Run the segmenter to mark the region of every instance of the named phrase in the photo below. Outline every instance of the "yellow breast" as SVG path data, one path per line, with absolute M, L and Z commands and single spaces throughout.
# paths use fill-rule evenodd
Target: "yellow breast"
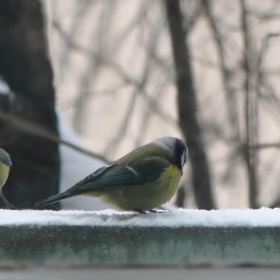
M 171 199 L 175 193 L 178 187 L 179 182 L 181 177 L 181 173 L 180 169 L 176 166 L 174 165 L 170 165 L 161 176 L 160 180 L 162 183 L 161 185 L 163 190 L 162 191 L 163 195 L 162 199 L 164 202 L 162 203 L 165 203 Z
M 8 177 L 9 173 L 9 167 L 1 162 L 0 163 L 0 191 L 1 193 L 1 189 L 5 183 Z
M 176 191 L 181 177 L 181 173 L 180 169 L 176 166 L 170 165 L 162 174 L 158 180 L 151 182 L 139 184 L 125 185 L 119 185 L 108 187 L 102 189 L 97 192 L 94 191 L 86 193 L 86 195 L 95 196 L 99 196 L 106 202 L 117 206 L 122 209 L 127 210 L 149 210 L 160 206 L 166 203 L 172 198 Z

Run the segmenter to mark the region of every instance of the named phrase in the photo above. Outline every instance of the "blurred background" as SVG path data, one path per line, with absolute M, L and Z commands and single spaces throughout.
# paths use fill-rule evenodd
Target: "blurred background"
M 280 199 L 280 94 L 279 90 L 280 60 L 280 2 L 276 0 L 199 0 L 46 0 L 42 1 L 26 0 L 0 0 L 0 74 L 1 78 L 0 97 L 0 145 L 10 153 L 14 164 L 8 181 L 3 191 L 9 201 L 19 207 L 29 208 L 38 200 L 68 188 L 106 162 L 114 160 L 135 148 L 163 136 L 180 137 L 186 141 L 190 155 L 178 193 L 170 203 L 179 207 L 206 209 L 276 207 Z M 99 204 L 98 199 L 93 200 L 73 198 L 61 206 L 68 209 L 101 209 L 108 206 Z

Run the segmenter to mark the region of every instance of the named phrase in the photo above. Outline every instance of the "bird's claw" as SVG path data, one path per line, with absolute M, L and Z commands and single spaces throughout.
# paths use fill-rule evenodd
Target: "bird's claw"
M 167 208 L 161 206 L 161 207 L 156 208 L 148 210 L 142 210 L 136 209 L 135 211 L 139 212 L 141 214 L 158 213 L 161 213 L 170 212 L 170 210 L 166 209 Z
M 3 195 L 4 194 L 0 194 L 1 197 L 3 202 L 4 202 L 5 206 L 5 209 L 14 210 L 17 208 L 9 202 Z

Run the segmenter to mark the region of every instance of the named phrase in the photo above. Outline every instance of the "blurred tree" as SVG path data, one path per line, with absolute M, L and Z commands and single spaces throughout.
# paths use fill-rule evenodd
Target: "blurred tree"
M 53 86 L 53 72 L 47 54 L 47 47 L 45 38 L 43 14 L 41 1 L 27 0 L 0 0 L 0 74 L 7 83 L 12 92 L 1 96 L 0 114 L 9 118 L 0 118 L 0 146 L 10 153 L 13 164 L 10 175 L 3 192 L 8 200 L 17 207 L 30 208 L 38 200 L 57 193 L 59 186 L 59 157 L 58 144 L 47 139 L 37 137 L 18 128 L 15 124 L 17 119 L 29 122 L 31 132 L 33 128 L 31 123 L 43 127 L 53 135 L 57 135 L 57 120 L 54 108 L 55 102 L 55 94 Z
M 194 184 L 195 197 L 199 208 L 224 207 L 257 207 L 268 205 L 279 196 L 280 136 L 280 103 L 279 86 L 280 64 L 279 50 L 280 37 L 279 28 L 280 2 L 273 0 L 262 1 L 184 0 L 167 2 L 159 0 L 110 1 L 98 0 L 77 0 L 67 1 L 45 0 L 52 59 L 57 78 L 56 85 L 58 100 L 58 108 L 61 118 L 68 121 L 92 148 L 112 160 L 124 154 L 135 147 L 165 135 L 175 135 L 179 137 L 183 131 L 190 149 L 191 161 L 187 165 L 184 189 L 180 189 L 177 205 L 191 207 L 196 207 L 190 187 Z M 167 23 L 167 3 L 173 11 Z M 188 166 L 192 168 L 194 178 L 190 179 Z M 170 41 L 170 33 L 173 44 L 173 55 Z M 208 200 L 208 206 L 204 206 L 204 200 Z

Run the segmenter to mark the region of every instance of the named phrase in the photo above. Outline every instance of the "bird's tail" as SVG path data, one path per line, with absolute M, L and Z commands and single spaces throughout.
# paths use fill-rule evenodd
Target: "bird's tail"
M 38 208 L 54 203 L 59 201 L 70 197 L 74 195 L 67 194 L 69 193 L 63 192 L 65 193 L 62 193 L 55 195 L 43 200 L 39 201 L 35 204 L 34 203 L 34 208 Z

